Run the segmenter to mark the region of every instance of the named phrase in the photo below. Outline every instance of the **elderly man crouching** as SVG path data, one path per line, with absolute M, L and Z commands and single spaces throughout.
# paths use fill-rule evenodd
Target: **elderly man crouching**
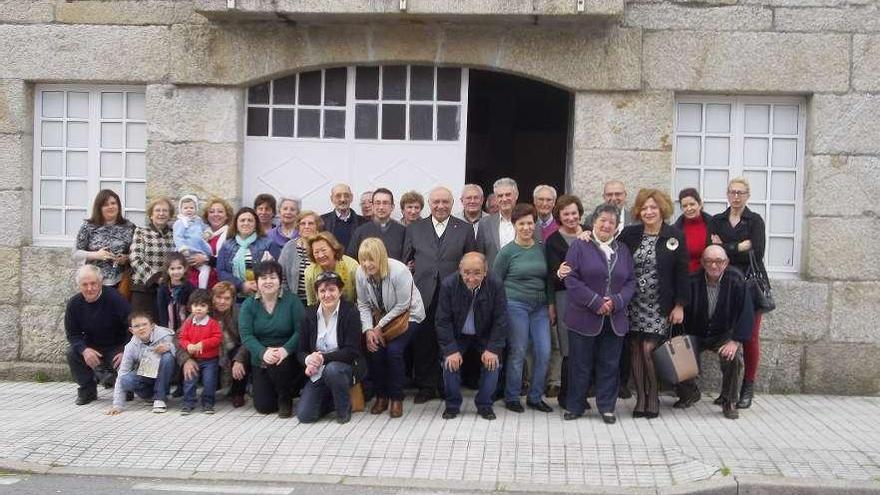
M 696 337 L 698 351 L 709 350 L 718 353 L 722 372 L 722 390 L 721 403 L 725 418 L 736 419 L 740 416 L 735 406 L 743 379 L 744 366 L 742 345 L 750 340 L 754 317 L 753 303 L 742 273 L 737 269 L 729 266 L 729 260 L 723 248 L 713 244 L 705 249 L 701 258 L 702 269 L 692 274 L 690 279 L 691 303 L 685 310 L 684 324 L 687 333 Z M 680 399 L 673 407 L 688 408 L 699 400 L 701 395 L 694 379 L 680 383 L 675 389 Z
M 96 266 L 87 264 L 82 266 L 77 270 L 75 278 L 79 291 L 68 302 L 65 314 L 66 337 L 70 345 L 67 355 L 69 367 L 78 385 L 77 405 L 85 405 L 97 399 L 97 385 L 96 378 L 107 388 L 112 387 L 116 380 L 116 371 L 119 367 L 124 347 L 129 338 L 127 321 L 130 310 L 129 304 L 114 288 L 102 286 L 102 274 Z
M 446 394 L 446 406 L 443 419 L 454 419 L 460 411 L 462 400 L 460 388 L 463 358 L 471 349 L 479 352 L 481 364 L 478 393 L 475 399 L 478 414 L 486 420 L 496 419 L 492 406 L 492 396 L 496 388 L 501 366 L 500 357 L 505 345 L 508 325 L 506 296 L 502 282 L 493 276 L 487 276 L 486 256 L 476 252 L 465 253 L 460 263 L 458 273 L 451 274 L 443 280 L 440 290 L 435 322 L 442 359 L 443 377 Z

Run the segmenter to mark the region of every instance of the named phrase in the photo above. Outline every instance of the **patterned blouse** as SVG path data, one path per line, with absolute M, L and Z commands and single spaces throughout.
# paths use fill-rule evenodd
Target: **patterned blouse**
M 659 279 L 656 264 L 656 246 L 658 235 L 644 235 L 639 246 L 633 256 L 635 267 L 636 292 L 628 307 L 631 328 L 630 331 L 665 336 L 668 329 L 668 321 L 660 314 L 659 297 Z
M 171 227 L 167 226 L 161 231 L 151 224 L 146 227 L 139 227 L 134 231 L 133 240 L 131 246 L 130 263 L 133 269 L 132 284 L 144 285 L 152 276 L 160 271 L 167 253 L 174 251 L 173 231 Z
M 115 255 L 124 254 L 129 254 L 135 229 L 135 225 L 127 221 L 121 224 L 111 224 L 97 225 L 86 220 L 81 227 L 77 235 L 75 246 L 76 251 L 94 252 L 105 248 Z M 109 286 L 116 285 L 121 279 L 125 266 L 119 266 L 112 260 L 92 260 L 87 262 L 93 264 L 99 268 L 103 277 L 103 284 Z

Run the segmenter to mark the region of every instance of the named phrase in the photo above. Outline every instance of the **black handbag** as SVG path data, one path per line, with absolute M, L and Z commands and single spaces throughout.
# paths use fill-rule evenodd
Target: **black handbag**
M 776 306 L 771 287 L 766 272 L 763 268 L 757 261 L 753 251 L 749 251 L 749 267 L 745 275 L 746 285 L 752 296 L 755 308 L 763 313 L 767 313 L 774 310 Z

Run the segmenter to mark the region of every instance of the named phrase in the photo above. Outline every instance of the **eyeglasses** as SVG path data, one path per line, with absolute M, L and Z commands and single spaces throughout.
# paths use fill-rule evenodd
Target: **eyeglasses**
M 728 189 L 727 194 L 731 196 L 737 196 L 735 197 L 745 196 L 749 194 L 749 191 L 733 190 L 729 190 Z
M 710 265 L 721 265 L 727 262 L 727 260 L 725 259 L 705 259 L 704 258 L 703 263 Z

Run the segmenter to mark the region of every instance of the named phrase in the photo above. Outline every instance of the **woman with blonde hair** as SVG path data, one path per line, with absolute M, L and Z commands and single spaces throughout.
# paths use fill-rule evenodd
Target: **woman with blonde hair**
M 626 226 L 617 239 L 627 246 L 633 257 L 636 286 L 634 295 L 628 306 L 630 329 L 630 346 L 632 373 L 635 384 L 637 401 L 633 413 L 634 417 L 654 418 L 659 416 L 658 380 L 653 360 L 653 352 L 657 345 L 668 337 L 671 326 L 683 323 L 684 309 L 690 299 L 688 265 L 689 261 L 686 243 L 682 232 L 666 222 L 671 216 L 673 211 L 672 201 L 667 194 L 656 189 L 641 189 L 636 197 L 633 213 L 634 218 L 642 223 Z
M 712 242 L 723 247 L 729 258 L 730 266 L 737 267 L 744 275 L 750 269 L 750 256 L 753 256 L 758 270 L 766 276 L 766 270 L 763 262 L 765 247 L 765 224 L 761 216 L 749 209 L 747 205 L 750 194 L 749 181 L 744 177 L 735 177 L 729 181 L 727 192 L 729 206 L 725 211 L 714 216 L 712 220 Z M 762 317 L 761 311 L 756 308 L 751 340 L 743 345 L 745 368 L 743 383 L 736 408 L 745 409 L 751 406 L 760 356 L 760 345 L 759 334 Z M 715 404 L 723 405 L 720 395 Z
M 341 278 L 343 282 L 342 294 L 344 299 L 352 303 L 356 303 L 355 276 L 358 265 L 357 261 L 344 254 L 345 249 L 332 233 L 324 231 L 311 236 L 308 240 L 307 256 L 311 262 L 305 271 L 304 278 L 308 307 L 317 304 L 318 300 L 314 284 L 320 273 L 331 271 L 337 273 Z
M 412 275 L 406 265 L 399 261 L 388 257 L 387 250 L 379 238 L 367 238 L 361 243 L 358 253 L 359 266 L 356 273 L 357 298 L 363 332 L 366 338 L 369 373 L 376 391 L 376 400 L 371 409 L 371 414 L 380 414 L 390 407 L 389 416 L 396 418 L 402 415 L 403 388 L 405 380 L 404 352 L 411 336 L 417 326 L 425 317 L 425 310 L 419 290 L 414 284 Z M 383 338 L 383 329 L 398 316 L 409 311 L 409 325 L 404 333 L 389 341 Z M 374 322 L 373 313 L 380 317 Z

